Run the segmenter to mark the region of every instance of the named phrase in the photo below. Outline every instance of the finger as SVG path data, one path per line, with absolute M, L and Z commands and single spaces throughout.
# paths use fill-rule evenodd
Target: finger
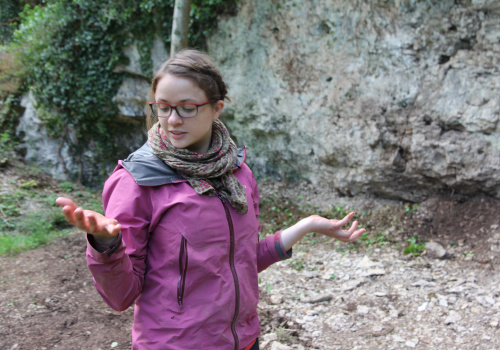
M 356 231 L 358 224 L 358 222 L 356 221 L 354 221 L 348 231 L 349 235 L 351 235 Z
M 63 207 L 66 206 L 74 207 L 75 210 L 77 207 L 75 203 L 70 199 L 65 197 L 58 197 L 55 202 L 59 205 Z
M 356 231 L 350 236 L 349 241 L 350 242 L 352 242 L 359 238 L 362 234 L 366 232 L 366 230 L 365 229 L 361 229 L 357 231 Z
M 337 223 L 340 227 L 344 226 L 353 218 L 355 214 L 354 212 L 351 212 L 344 217 L 344 218 L 337 222 Z
M 87 231 L 88 225 L 86 221 L 84 216 L 83 209 L 81 208 L 77 208 L 74 212 L 75 222 L 75 226 L 84 231 Z
M 343 235 L 339 235 L 338 239 L 344 242 L 351 242 L 355 240 L 361 236 L 366 230 L 363 228 L 359 230 L 356 230 L 358 223 L 356 222 L 358 221 L 354 222 L 350 229 L 347 231 L 340 231 L 344 234 Z
M 92 234 L 96 232 L 98 224 L 96 219 L 93 215 L 89 215 L 87 216 L 88 220 L 88 228 L 87 232 Z
M 62 211 L 65 216 L 66 221 L 71 224 L 74 225 L 76 225 L 76 221 L 74 215 L 74 208 L 69 205 L 62 207 Z

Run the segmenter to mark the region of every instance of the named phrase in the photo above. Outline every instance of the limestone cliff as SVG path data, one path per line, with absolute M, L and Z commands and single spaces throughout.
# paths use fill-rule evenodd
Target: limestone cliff
M 221 19 L 209 42 L 209 52 L 218 63 L 228 82 L 233 103 L 227 105 L 224 119 L 240 145 L 250 146 L 249 158 L 255 171 L 264 176 L 305 180 L 335 188 L 342 196 L 366 193 L 418 202 L 432 193 L 441 189 L 471 194 L 481 191 L 500 198 L 500 2 L 493 0 L 397 0 L 393 1 L 327 0 L 297 1 L 241 0 L 238 16 Z
M 500 2 L 496 0 L 240 0 L 238 16 L 220 18 L 217 31 L 209 38 L 208 51 L 218 64 L 228 82 L 233 103 L 228 104 L 223 117 L 239 145 L 249 145 L 249 163 L 259 177 L 308 181 L 337 191 L 342 197 L 363 193 L 418 202 L 439 190 L 470 194 L 481 192 L 500 198 Z M 56 176 L 63 177 L 60 159 L 73 172 L 78 172 L 76 164 L 58 140 L 50 140 L 29 102 L 17 132 L 25 135 L 27 156 L 49 169 Z M 123 49 L 131 62 L 116 69 L 128 74 L 114 100 L 119 106 L 121 118 L 143 118 L 150 82 L 141 69 L 136 45 L 132 45 Z M 154 68 L 168 56 L 162 42 L 156 37 L 151 54 Z M 124 145 L 131 149 L 144 142 L 144 129 L 134 137 L 127 136 Z

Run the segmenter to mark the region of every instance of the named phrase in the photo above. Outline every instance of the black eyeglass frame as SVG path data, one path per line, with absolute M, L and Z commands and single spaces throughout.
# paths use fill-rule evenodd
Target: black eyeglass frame
M 171 105 L 167 103 L 154 101 L 149 103 L 151 110 L 152 113 L 155 117 L 160 118 L 169 118 L 171 115 L 173 110 L 175 110 L 178 116 L 179 116 L 184 119 L 189 119 L 194 118 L 198 115 L 199 107 L 201 107 L 210 103 L 214 102 L 216 100 L 211 100 L 201 103 L 184 103 L 176 105 Z M 180 114 L 177 108 L 179 106 L 184 106 L 182 105 L 187 105 L 196 106 L 196 115 L 191 117 L 185 117 Z M 156 114 L 154 110 L 153 105 L 165 105 L 170 107 L 171 108 L 170 112 L 168 116 L 161 116 L 161 117 Z

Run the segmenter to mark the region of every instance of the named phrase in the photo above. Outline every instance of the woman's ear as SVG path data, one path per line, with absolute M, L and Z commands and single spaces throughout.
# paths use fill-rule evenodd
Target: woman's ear
M 217 120 L 219 117 L 225 105 L 225 102 L 222 100 L 218 100 L 216 104 L 215 104 L 213 108 L 214 110 L 213 121 Z

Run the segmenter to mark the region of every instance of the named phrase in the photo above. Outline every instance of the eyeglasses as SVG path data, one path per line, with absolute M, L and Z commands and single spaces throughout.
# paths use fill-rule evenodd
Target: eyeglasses
M 153 101 L 149 103 L 153 115 L 159 118 L 168 118 L 171 114 L 174 109 L 181 118 L 193 118 L 197 116 L 198 112 L 198 108 L 214 101 L 215 100 L 211 100 L 203 103 L 186 103 L 175 105 L 171 105 L 166 103 Z

